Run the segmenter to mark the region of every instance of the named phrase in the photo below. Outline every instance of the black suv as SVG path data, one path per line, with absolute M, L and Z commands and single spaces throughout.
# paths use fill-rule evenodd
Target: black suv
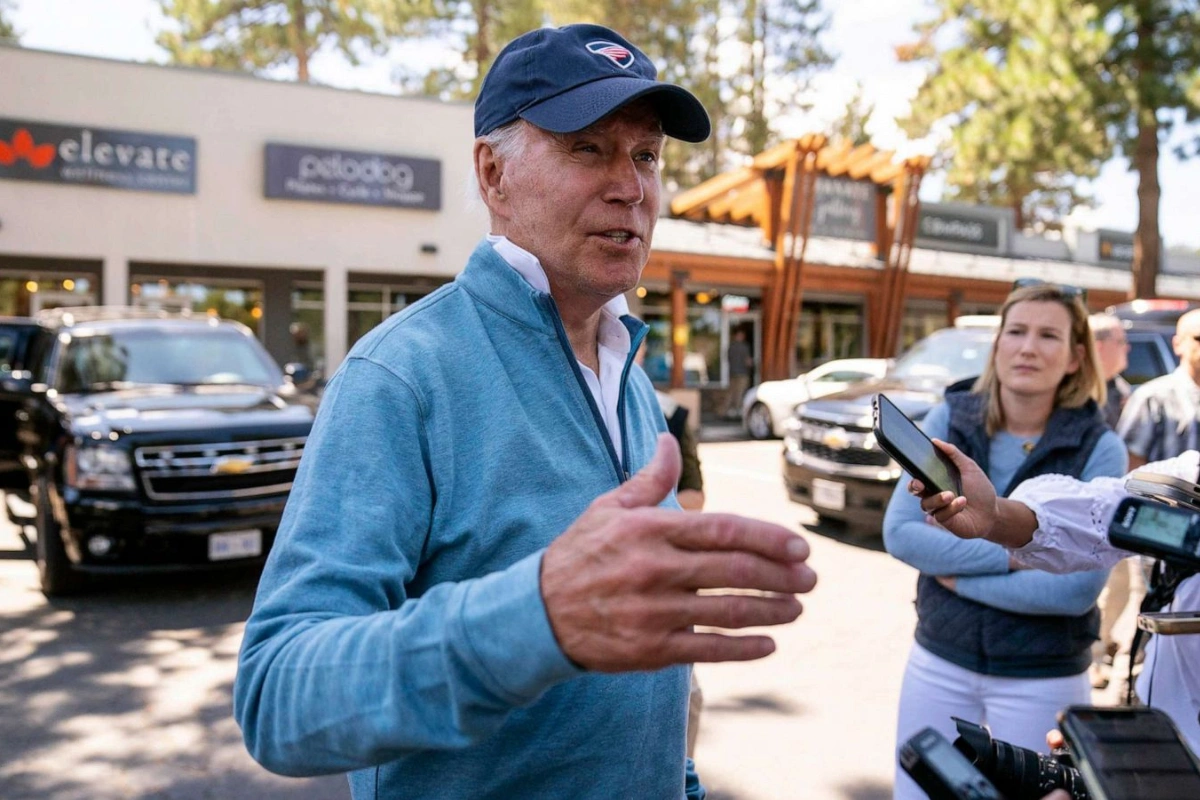
M 1127 369 L 1121 374 L 1131 384 L 1136 385 L 1173 371 L 1179 363 L 1172 344 L 1177 319 L 1188 311 L 1200 308 L 1200 304 L 1191 301 L 1171 299 L 1150 299 L 1132 301 L 1107 308 L 1107 312 L 1122 320 L 1130 346 Z
M 227 566 L 261 561 L 270 548 L 314 417 L 315 400 L 298 392 L 245 325 L 216 318 L 133 309 L 85 308 L 56 310 L 39 316 L 29 344 L 27 370 L 9 372 L 0 385 L 6 400 L 17 402 L 16 427 L 26 479 L 23 494 L 33 506 L 37 560 L 43 592 L 52 596 L 82 589 L 88 573 Z
M 976 375 L 982 370 L 990 353 L 1000 317 L 961 317 L 955 327 L 938 330 L 915 344 L 894 363 L 882 380 L 858 385 L 798 406 L 792 419 L 787 423 L 783 451 L 783 478 L 791 500 L 811 506 L 820 516 L 848 523 L 869 532 L 880 533 L 882 518 L 901 469 L 876 443 L 872 430 L 872 397 L 882 391 L 911 419 L 920 420 L 941 401 L 945 387 L 958 380 Z

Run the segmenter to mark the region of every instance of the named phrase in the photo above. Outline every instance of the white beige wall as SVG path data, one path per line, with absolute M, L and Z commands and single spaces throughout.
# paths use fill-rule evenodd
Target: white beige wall
M 225 73 L 150 66 L 0 47 L 0 76 L 4 76 L 0 117 L 195 137 L 197 141 L 197 192 L 192 196 L 0 179 L 0 254 L 96 259 L 105 262 L 105 302 L 124 302 L 129 262 L 143 261 L 239 267 L 321 269 L 326 275 L 327 320 L 340 320 L 329 347 L 332 364 L 344 353 L 344 295 L 347 271 L 455 276 L 486 227 L 486 217 L 464 201 L 473 136 L 471 106 L 269 81 Z M 264 145 L 269 142 L 369 151 L 440 160 L 442 168 L 442 210 L 430 211 L 264 199 Z M 437 245 L 437 254 L 422 254 L 418 248 L 427 242 Z

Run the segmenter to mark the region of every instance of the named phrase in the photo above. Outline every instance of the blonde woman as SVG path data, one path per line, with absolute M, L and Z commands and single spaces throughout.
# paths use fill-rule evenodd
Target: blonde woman
M 1044 735 L 1055 726 L 1055 713 L 1068 704 L 1090 702 L 1088 670 L 1100 620 L 1095 604 L 1107 578 L 1107 570 L 1061 575 L 1019 569 L 1002 546 L 982 540 L 964 541 L 927 522 L 917 498 L 908 493 L 908 476 L 900 479 L 884 520 L 884 542 L 890 554 L 918 569 L 916 638 L 903 679 L 898 719 L 898 743 L 928 725 L 954 739 L 953 716 L 989 725 L 994 737 L 1028 749 L 1044 749 Z M 1100 410 L 1106 396 L 1081 291 L 1071 287 L 1022 280 L 1002 305 L 1000 326 L 987 368 L 973 385 L 959 384 L 947 390 L 946 403 L 932 410 L 923 423 L 927 434 L 953 443 L 979 463 L 1003 496 L 1027 478 L 1051 472 L 1081 478 L 1124 475 L 1128 456 L 1120 439 L 1107 427 Z M 894 796 L 899 799 L 924 798 L 924 793 L 898 768 Z

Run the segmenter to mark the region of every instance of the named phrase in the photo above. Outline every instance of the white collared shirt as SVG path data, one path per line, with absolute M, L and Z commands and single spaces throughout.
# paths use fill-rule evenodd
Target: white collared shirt
M 619 398 L 620 380 L 631 346 L 631 338 L 620 318 L 629 313 L 627 301 L 623 295 L 619 295 L 606 303 L 602 309 L 598 336 L 599 376 L 589 367 L 577 359 L 581 372 L 597 406 L 603 416 L 606 428 L 619 460 L 623 460 L 623 449 L 617 409 Z M 502 236 L 490 234 L 486 238 L 497 253 L 536 290 L 547 294 L 551 294 L 549 281 L 537 257 Z
M 1019 485 L 1009 496 L 1033 510 L 1039 524 L 1029 544 L 1009 552 L 1020 564 L 1058 573 L 1109 568 L 1119 560 L 1134 554 L 1115 548 L 1107 539 L 1107 530 L 1120 501 L 1129 494 L 1124 489 L 1125 478 L 1097 478 L 1085 484 L 1067 476 L 1050 474 L 1035 477 Z M 1192 749 L 1200 753 L 1200 634 L 1156 635 L 1147 644 L 1143 669 L 1137 681 L 1137 692 L 1144 703 L 1164 710 L 1174 721 Z M 1195 483 L 1200 472 L 1200 454 L 1193 450 L 1171 459 L 1145 465 L 1138 470 L 1174 476 Z M 1168 611 L 1200 611 L 1200 575 L 1187 578 L 1178 587 Z

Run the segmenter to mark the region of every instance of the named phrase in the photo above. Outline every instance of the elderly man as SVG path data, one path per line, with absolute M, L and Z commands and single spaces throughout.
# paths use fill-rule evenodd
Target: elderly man
M 691 662 L 757 659 L 774 650 L 771 638 L 693 631 L 694 625 L 736 628 L 791 622 L 801 611 L 795 596 L 815 585 L 804 540 L 785 528 L 730 515 L 682 514 L 673 498 L 680 460 L 646 375 L 631 363 L 646 330 L 622 303 L 646 264 L 659 203 L 659 163 L 664 135 L 701 142 L 710 129 L 699 102 L 682 88 L 660 83 L 648 58 L 613 31 L 590 24 L 521 35 L 498 55 L 476 100 L 474 165 L 492 228 L 455 281 L 390 319 L 358 343 L 328 386 L 246 629 L 235 690 L 235 711 L 252 755 L 271 770 L 294 775 L 348 771 L 354 798 L 702 797 L 704 792 L 683 753 Z M 698 593 L 727 586 L 759 592 Z

